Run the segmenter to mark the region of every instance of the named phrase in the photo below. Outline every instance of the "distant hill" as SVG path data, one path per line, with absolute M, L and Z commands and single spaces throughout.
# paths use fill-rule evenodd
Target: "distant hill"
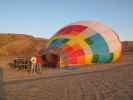
M 36 49 L 37 48 L 45 48 L 48 41 L 48 39 L 41 38 L 37 38 L 29 35 L 21 34 L 10 33 L 6 34 L 0 34 L 0 56 L 32 56 L 34 53 Z M 124 54 L 133 54 L 133 41 L 125 41 L 121 43 L 123 44 L 123 50 Z
M 0 56 L 29 56 L 33 55 L 36 49 L 36 48 L 40 48 L 44 47 L 44 49 L 46 45 L 48 40 L 46 39 L 40 38 L 36 38 L 32 36 L 21 34 L 16 34 L 11 33 L 7 34 L 0 34 Z
M 133 41 L 125 41 L 121 44 L 123 45 L 123 50 L 124 54 L 133 54 Z

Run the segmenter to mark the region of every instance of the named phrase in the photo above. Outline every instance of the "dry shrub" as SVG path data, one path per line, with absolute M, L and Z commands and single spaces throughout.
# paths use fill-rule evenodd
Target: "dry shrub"
M 0 49 L 0 56 L 8 56 L 8 53 L 5 49 L 1 48 Z

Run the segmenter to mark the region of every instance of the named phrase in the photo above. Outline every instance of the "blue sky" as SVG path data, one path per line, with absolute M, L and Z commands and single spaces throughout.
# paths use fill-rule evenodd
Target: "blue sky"
M 41 36 L 45 38 L 49 38 L 50 37 L 58 30 L 65 25 L 70 23 L 73 22 L 81 20 L 95 20 L 103 23 L 113 28 L 119 35 L 121 40 L 133 40 L 133 0 L 0 0 L 0 32 L 8 32 L 23 33 L 32 35 L 37 36 Z

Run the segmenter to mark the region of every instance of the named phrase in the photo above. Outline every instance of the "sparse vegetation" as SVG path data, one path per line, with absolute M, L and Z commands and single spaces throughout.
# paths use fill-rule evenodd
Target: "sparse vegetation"
M 1 48 L 0 49 L 0 56 L 7 56 L 8 54 L 8 53 L 5 49 Z

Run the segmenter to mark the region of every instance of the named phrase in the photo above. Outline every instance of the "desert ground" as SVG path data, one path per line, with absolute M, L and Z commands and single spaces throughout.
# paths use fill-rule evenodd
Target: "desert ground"
M 44 70 L 44 72 L 40 75 L 32 75 L 26 72 L 20 71 L 19 73 L 16 69 L 15 71 L 12 70 L 4 71 L 8 69 L 0 69 L 3 76 L 2 78 L 1 76 L 1 83 L 0 87 L 1 91 L 1 97 L 5 100 L 133 100 L 133 63 L 132 61 L 133 57 L 132 55 L 125 56 L 124 57 L 119 63 L 113 64 L 92 65 L 85 66 L 85 67 L 74 73 L 72 72 L 67 72 L 67 73 L 62 70 L 56 69 L 50 69 Z
M 111 64 L 99 64 L 85 65 L 78 70 L 74 71 L 67 71 L 67 72 L 62 69 L 60 69 L 44 68 L 42 74 L 32 74 L 23 70 L 24 71 L 20 71 L 12 69 L 10 67 L 8 64 L 18 55 L 23 53 L 25 55 L 32 55 L 35 48 L 33 48 L 33 46 L 31 51 L 29 51 L 29 44 L 23 47 L 26 47 L 24 48 L 19 47 L 19 43 L 25 44 L 25 42 L 32 41 L 30 45 L 32 44 L 32 42 L 40 44 L 40 48 L 43 44 L 44 40 L 37 40 L 33 37 L 28 38 L 30 37 L 25 36 L 21 35 L 23 36 L 18 36 L 24 39 L 20 40 L 17 35 L 16 39 L 14 36 L 10 37 L 10 35 L 7 41 L 11 41 L 10 43 L 15 46 L 15 50 L 17 47 L 17 52 L 12 48 L 11 47 L 9 43 L 6 42 L 0 43 L 3 44 L 1 47 L 2 48 L 0 54 L 1 54 L 0 61 L 0 100 L 54 100 L 133 100 L 133 54 L 132 50 L 133 45 L 127 42 L 124 42 L 124 52 L 123 56 L 119 62 Z M 4 38 L 2 38 L 4 42 L 7 37 L 7 35 L 4 40 Z M 5 56 L 1 55 L 5 53 Z M 25 37 L 27 39 L 24 41 Z

